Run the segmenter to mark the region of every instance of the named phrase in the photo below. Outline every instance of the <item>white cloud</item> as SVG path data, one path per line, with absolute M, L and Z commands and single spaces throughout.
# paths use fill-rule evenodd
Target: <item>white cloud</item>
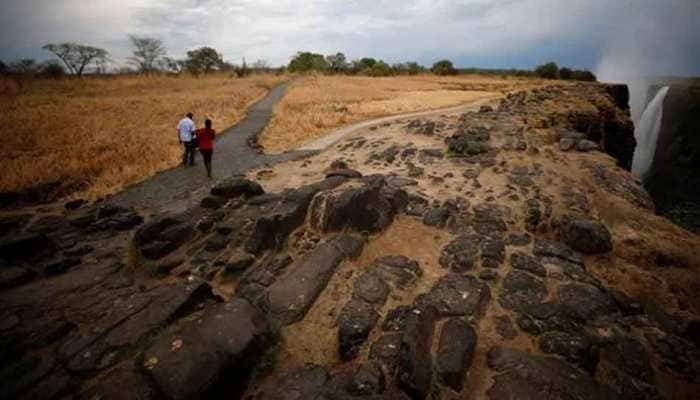
M 165 41 L 172 55 L 180 57 L 189 49 L 201 45 L 210 45 L 221 51 L 228 60 L 238 61 L 245 56 L 248 60 L 265 59 L 276 65 L 283 64 L 298 50 L 310 50 L 325 53 L 343 51 L 351 58 L 367 55 L 384 58 L 391 62 L 414 59 L 427 64 L 438 56 L 449 57 L 462 64 L 491 58 L 512 65 L 523 66 L 522 56 L 528 52 L 556 58 L 559 53 L 568 55 L 569 59 L 557 60 L 574 66 L 593 67 L 602 53 L 608 61 L 619 53 L 652 46 L 639 46 L 640 42 L 649 43 L 661 41 L 678 50 L 664 52 L 665 61 L 657 64 L 645 62 L 647 70 L 662 66 L 669 70 L 700 72 L 700 62 L 686 56 L 700 37 L 697 28 L 688 24 L 700 16 L 698 0 L 585 0 L 338 0 L 91 0 L 1 0 L 0 22 L 6 33 L 0 39 L 0 58 L 39 48 L 44 42 L 70 40 L 105 46 L 117 60 L 126 58 L 130 50 L 127 37 L 130 33 L 160 37 Z M 655 29 L 644 29 L 639 24 L 655 25 Z

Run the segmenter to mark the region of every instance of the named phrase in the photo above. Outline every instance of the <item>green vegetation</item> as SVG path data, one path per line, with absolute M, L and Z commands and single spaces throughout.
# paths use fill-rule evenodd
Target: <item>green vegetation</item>
M 589 81 L 593 82 L 597 81 L 597 77 L 591 72 L 587 70 L 576 70 L 565 67 L 559 68 L 555 62 L 548 62 L 548 63 L 537 66 L 535 70 L 535 75 L 541 78 L 548 79 L 576 80 L 581 81 Z
M 444 59 L 434 63 L 431 69 L 432 72 L 437 75 L 453 75 L 457 74 L 457 70 L 454 68 L 453 63 L 449 60 Z
M 204 73 L 208 73 L 218 69 L 224 62 L 221 54 L 214 49 L 206 46 L 193 50 L 187 52 L 187 58 L 185 62 L 186 68 L 188 71 L 194 74 Z

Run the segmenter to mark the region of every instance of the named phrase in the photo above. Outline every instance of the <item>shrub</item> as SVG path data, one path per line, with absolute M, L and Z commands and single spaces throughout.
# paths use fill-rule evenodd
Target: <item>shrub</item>
M 6 64 L 1 60 L 0 61 L 0 75 L 3 75 L 7 73 L 8 72 L 8 68 Z
M 562 67 L 559 71 L 559 75 L 560 79 L 567 80 L 568 80 L 572 79 L 573 71 L 570 69 L 566 67 Z
M 65 71 L 62 65 L 57 62 L 53 61 L 49 61 L 42 65 L 40 70 L 41 74 L 49 78 L 58 79 L 65 76 Z
M 575 80 L 584 81 L 588 81 L 593 82 L 597 81 L 597 77 L 591 72 L 587 70 L 573 70 L 571 79 Z
M 452 61 L 445 59 L 434 63 L 431 69 L 432 72 L 437 75 L 454 75 L 458 72 L 454 67 Z
M 388 64 L 381 60 L 377 61 L 372 67 L 368 69 L 368 75 L 375 77 L 382 77 L 389 76 L 393 75 L 393 70 Z
M 546 79 L 559 79 L 559 70 L 557 64 L 554 62 L 550 62 L 536 67 L 535 74 L 540 77 Z

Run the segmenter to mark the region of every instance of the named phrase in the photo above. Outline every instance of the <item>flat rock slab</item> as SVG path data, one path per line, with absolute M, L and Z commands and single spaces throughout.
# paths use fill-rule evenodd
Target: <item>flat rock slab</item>
M 174 333 L 165 333 L 156 339 L 151 348 L 145 351 L 146 368 L 160 390 L 170 398 L 179 399 L 204 398 L 239 392 L 246 381 L 241 378 L 247 376 L 270 343 L 270 329 L 262 315 L 249 303 L 242 299 L 235 299 L 230 302 L 220 304 L 207 310 L 201 318 L 190 322 Z
M 290 272 L 285 276 L 274 283 L 268 288 L 264 306 L 274 317 L 286 325 L 301 320 L 328 283 L 336 269 L 345 258 L 358 256 L 362 246 L 362 241 L 344 234 L 333 238 L 326 242 L 321 244 L 304 258 L 298 266 L 290 268 Z
M 594 380 L 589 374 L 557 358 L 530 354 L 502 347 L 494 347 L 488 353 L 488 368 L 500 373 L 494 377 L 494 382 L 487 393 L 490 400 L 556 400 L 567 399 L 586 400 L 617 399 L 618 397 L 607 387 Z
M 419 305 L 428 305 L 434 307 L 440 316 L 462 316 L 478 318 L 481 314 L 486 304 L 490 299 L 490 291 L 488 286 L 473 276 L 469 275 L 448 274 L 440 279 L 431 289 L 428 293 L 417 298 L 416 303 Z

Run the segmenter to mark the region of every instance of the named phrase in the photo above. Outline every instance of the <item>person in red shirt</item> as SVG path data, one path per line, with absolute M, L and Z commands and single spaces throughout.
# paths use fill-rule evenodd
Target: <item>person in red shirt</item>
M 205 119 L 205 127 L 197 130 L 196 132 L 199 150 L 202 156 L 207 173 L 207 177 L 212 178 L 212 169 L 211 162 L 212 164 L 213 145 L 216 133 L 212 128 L 212 121 L 209 119 Z

